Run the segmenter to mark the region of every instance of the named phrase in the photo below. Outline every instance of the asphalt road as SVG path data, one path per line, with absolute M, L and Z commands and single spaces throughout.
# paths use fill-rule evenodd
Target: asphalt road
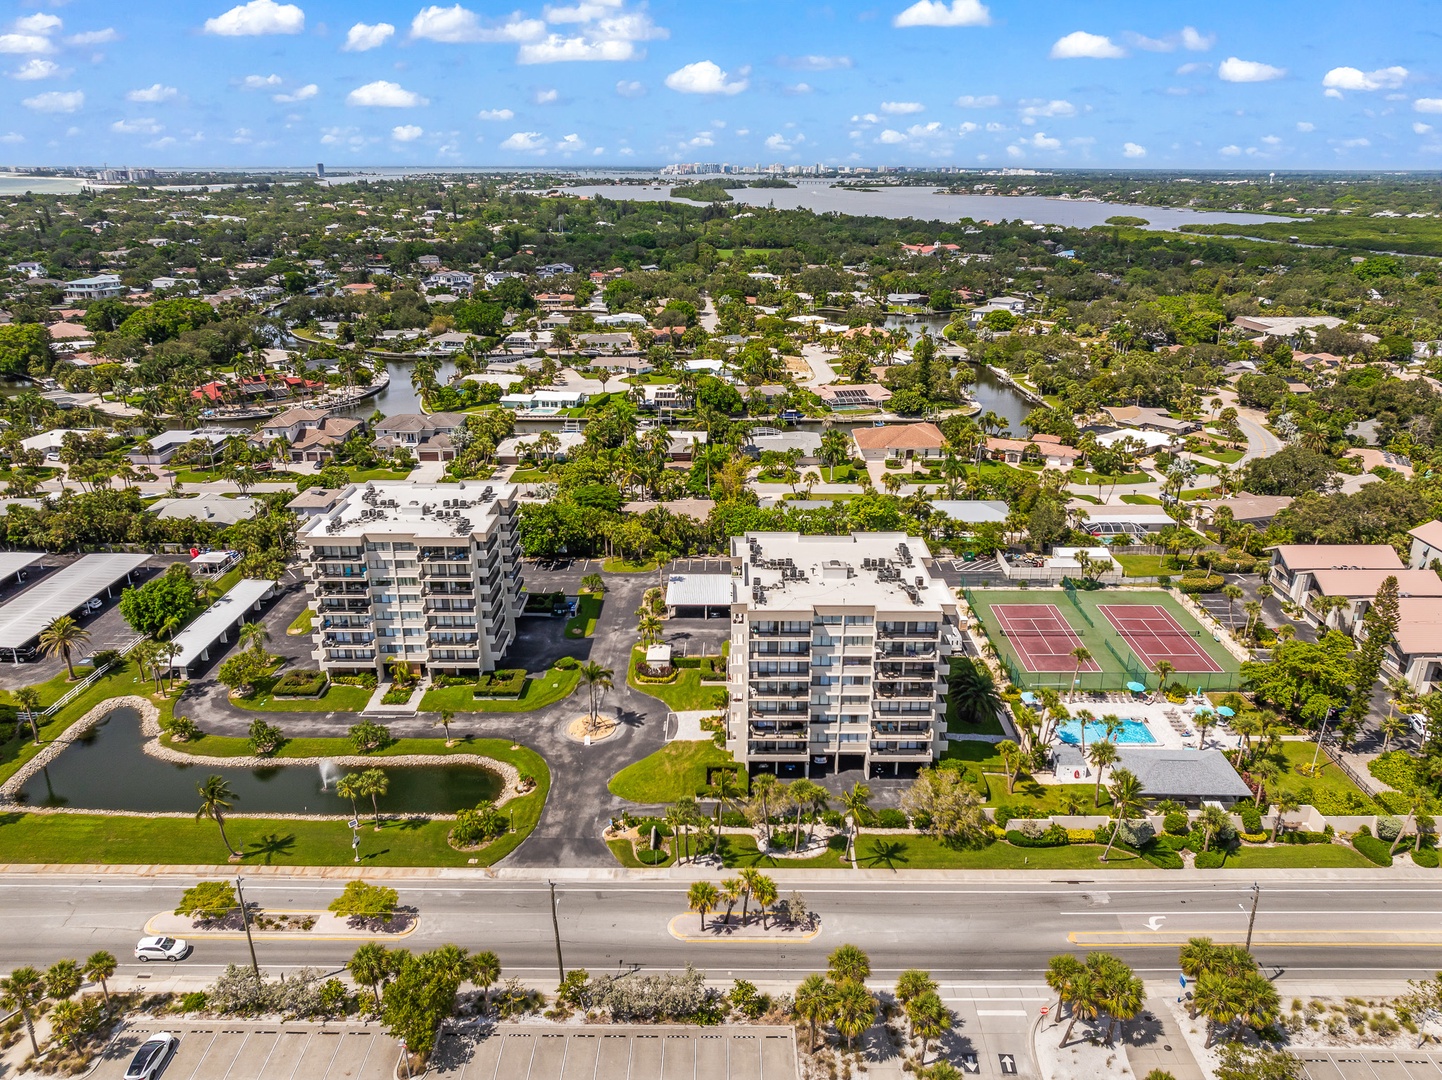
M 1246 932 L 1251 881 L 1229 879 L 1208 883 L 1133 880 L 1129 871 L 1083 875 L 1076 883 L 1053 878 L 968 883 L 881 879 L 823 883 L 801 875 L 776 875 L 783 895 L 797 887 L 820 918 L 823 932 L 811 943 L 685 943 L 670 936 L 668 923 L 685 909 L 685 881 L 576 882 L 559 884 L 559 920 L 566 965 L 601 974 L 628 967 L 679 968 L 688 960 L 717 977 L 790 982 L 824 966 L 826 953 L 846 941 L 868 950 L 879 981 L 915 965 L 944 980 L 1033 981 L 1056 952 L 1094 948 L 1117 952 L 1149 979 L 1175 973 L 1175 948 L 1193 934 L 1240 943 Z M 1442 965 L 1442 901 L 1431 881 L 1318 880 L 1273 880 L 1263 884 L 1253 954 L 1285 979 L 1403 979 L 1430 975 Z M 168 965 L 140 965 L 130 957 L 147 918 L 174 905 L 192 879 L 13 875 L 0 878 L 0 955 L 5 969 L 108 949 L 121 959 L 121 975 L 180 973 Z M 415 952 L 447 942 L 496 951 L 507 973 L 543 983 L 555 978 L 555 954 L 544 880 L 394 880 L 403 901 L 420 909 L 420 926 L 402 942 Z M 310 878 L 254 878 L 245 885 L 248 899 L 270 909 L 322 908 L 338 893 L 339 885 Z M 257 941 L 260 964 L 273 971 L 304 965 L 339 969 L 358 941 Z M 246 963 L 245 941 L 197 937 L 195 954 L 181 966 L 186 975 L 211 979 L 227 962 Z

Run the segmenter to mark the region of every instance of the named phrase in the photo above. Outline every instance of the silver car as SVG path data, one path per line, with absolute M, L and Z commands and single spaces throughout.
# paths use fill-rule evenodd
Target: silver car
M 135 957 L 142 962 L 154 960 L 178 961 L 188 956 L 192 948 L 185 940 L 166 936 L 151 936 L 140 939 L 135 948 Z
M 161 1032 L 147 1039 L 137 1050 L 124 1075 L 124 1080 L 155 1080 L 178 1044 L 178 1037 L 167 1032 Z

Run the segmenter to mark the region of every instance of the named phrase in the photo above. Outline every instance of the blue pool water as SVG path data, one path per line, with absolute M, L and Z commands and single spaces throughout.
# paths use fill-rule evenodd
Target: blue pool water
M 1114 741 L 1120 745 L 1154 744 L 1156 740 L 1144 722 L 1131 719 L 1121 719 L 1121 730 L 1116 735 Z M 1073 745 L 1079 745 L 1082 737 L 1082 723 L 1078 720 L 1069 720 L 1058 727 L 1058 737 L 1062 742 Z M 1108 738 L 1106 725 L 1099 721 L 1091 721 L 1086 724 L 1085 739 L 1088 746 Z

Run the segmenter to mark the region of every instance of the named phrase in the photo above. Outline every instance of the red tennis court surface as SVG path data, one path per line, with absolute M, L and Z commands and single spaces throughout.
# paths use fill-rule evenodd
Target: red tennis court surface
M 1166 609 L 1154 605 L 1098 605 L 1098 609 L 1113 626 L 1131 649 L 1153 671 L 1158 662 L 1165 660 L 1179 673 L 1222 672 L 1223 668 L 1207 653 L 1195 636 L 1180 625 Z
M 1074 672 L 1078 670 L 1071 651 L 1085 644 L 1054 605 L 1003 604 L 993 606 L 990 611 L 1026 669 L 1032 672 Z M 1094 660 L 1088 660 L 1079 667 L 1081 672 L 1098 672 L 1102 670 Z

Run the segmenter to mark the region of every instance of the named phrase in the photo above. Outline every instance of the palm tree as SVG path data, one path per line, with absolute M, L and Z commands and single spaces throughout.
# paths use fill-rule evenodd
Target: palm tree
M 1271 837 L 1271 843 L 1276 844 L 1279 831 L 1283 823 L 1284 815 L 1295 811 L 1300 805 L 1296 797 L 1290 793 L 1283 791 L 1277 795 L 1273 801 L 1274 822 Z
M 871 796 L 869 785 L 858 781 L 853 784 L 852 788 L 842 794 L 841 801 L 846 814 L 852 821 L 850 841 L 854 853 L 855 839 L 860 826 L 871 814 L 869 803 Z
M 24 713 L 24 717 L 31 727 L 35 746 L 39 745 L 41 740 L 37 714 L 41 704 L 41 696 L 38 690 L 32 686 L 26 686 L 16 690 L 13 695 Z
M 485 950 L 471 956 L 468 961 L 468 981 L 483 990 L 485 1007 L 489 1008 L 489 990 L 500 979 L 501 967 L 499 959 L 493 951 Z
M 1020 764 L 1021 757 L 1020 748 L 1014 741 L 1004 740 L 995 746 L 996 752 L 1001 758 L 1006 774 L 1008 795 L 1013 792 L 1015 776 Z
M 743 907 L 741 924 L 744 926 L 748 920 L 749 906 L 750 901 L 754 895 L 756 882 L 762 875 L 759 869 L 753 868 L 745 868 L 740 870 L 738 874 L 741 884 L 741 896 Z
M 582 578 L 580 584 L 581 588 L 587 591 L 595 593 L 600 593 L 604 592 L 606 588 L 604 580 L 600 574 L 596 573 L 591 573 Z
M 101 950 L 94 953 L 86 960 L 83 971 L 86 978 L 98 983 L 101 987 L 107 1012 L 109 1011 L 110 1003 L 107 980 L 115 975 L 117 968 L 117 961 L 115 956 L 107 951 Z
M 64 1000 L 56 1003 L 50 1014 L 53 1031 L 75 1050 L 79 1049 L 78 1037 L 85 1025 L 86 1011 L 80 1003 L 72 1000 Z
M 382 769 L 368 769 L 358 774 L 358 782 L 360 794 L 371 798 L 373 805 L 375 828 L 378 832 L 381 827 L 378 808 L 378 798 L 387 794 L 389 785 L 388 775 Z
M 20 1012 L 35 1055 L 39 1055 L 39 1048 L 36 1040 L 32 1013 L 44 1000 L 44 981 L 40 972 L 33 967 L 27 965 L 16 969 L 7 977 L 0 979 L 0 1006 Z
M 953 1025 L 950 1011 L 945 1007 L 936 990 L 927 990 L 907 1003 L 905 1007 L 905 1012 L 913 1034 L 922 1040 L 920 1064 L 924 1064 L 931 1039 L 939 1037 Z
M 688 898 L 689 910 L 699 912 L 701 921 L 701 931 L 705 930 L 705 920 L 707 912 L 714 909 L 717 905 L 719 898 L 719 894 L 716 886 L 709 882 L 703 881 L 692 882 L 688 890 Z
M 1086 647 L 1080 645 L 1071 650 L 1070 655 L 1074 662 L 1074 676 L 1072 686 L 1072 693 L 1075 694 L 1079 678 L 1081 667 L 1093 659 L 1092 655 Z
M 72 653 L 84 647 L 90 640 L 90 632 L 83 628 L 69 615 L 61 615 L 52 620 L 39 634 L 39 643 L 41 650 L 46 656 L 61 656 L 67 668 L 69 680 L 74 681 L 76 677 L 71 659 Z
M 604 693 L 613 687 L 614 671 L 594 661 L 589 661 L 580 668 L 580 677 L 587 690 L 590 706 L 588 727 L 593 733 L 598 725 L 598 712 L 599 702 Z
M 664 626 L 661 619 L 648 611 L 643 611 L 638 621 L 638 629 L 640 640 L 643 645 L 650 645 L 659 642 L 664 632 Z
M 1201 812 L 1194 821 L 1194 828 L 1202 833 L 1204 840 L 1204 853 L 1209 851 L 1210 844 L 1230 826 L 1230 821 L 1227 815 L 1217 805 L 1207 805 Z
M 1063 1004 L 1070 1002 L 1073 984 L 1079 975 L 1084 972 L 1084 965 L 1073 954 L 1060 954 L 1049 959 L 1045 979 L 1048 987 L 1057 994 L 1057 1004 L 1053 1014 L 1053 1023 L 1059 1023 Z
M 1414 794 L 1410 801 L 1408 815 L 1389 849 L 1389 854 L 1394 855 L 1413 819 L 1420 813 L 1425 811 L 1427 800 L 1424 796 Z
M 771 906 L 777 902 L 779 894 L 775 881 L 769 876 L 759 873 L 756 878 L 751 884 L 751 896 L 757 902 L 762 921 L 762 928 L 767 929 L 767 916 Z
M 1111 816 L 1116 821 L 1106 849 L 1101 857 L 1101 861 L 1106 861 L 1124 822 L 1136 818 L 1143 805 L 1142 783 L 1133 773 L 1123 768 L 1115 768 L 1109 790 L 1111 801 Z
M 446 739 L 447 746 L 453 745 L 449 730 L 449 724 L 454 720 L 455 712 L 447 709 L 440 712 L 438 720 L 432 726 L 442 726 L 444 730 Z
M 840 983 L 845 981 L 864 982 L 871 974 L 869 958 L 865 952 L 855 945 L 843 944 L 833 951 L 828 958 L 828 975 L 835 982 Z
M 368 943 L 358 947 L 348 964 L 353 978 L 357 984 L 371 988 L 373 992 L 377 1011 L 381 1008 L 380 990 L 392 969 L 387 948 L 377 943 Z
M 266 644 L 270 639 L 270 633 L 263 623 L 253 621 L 244 623 L 240 628 L 237 637 L 238 642 L 243 648 L 247 648 L 257 656 L 263 656 Z
M 835 1011 L 836 987 L 819 974 L 813 973 L 798 985 L 793 1001 L 793 1008 L 798 1016 L 809 1024 L 809 1036 L 808 1049 L 814 1053 L 816 1046 L 816 1034 L 818 1025 L 829 1021 Z
M 854 1045 L 854 1038 L 867 1030 L 875 1020 L 876 1004 L 874 997 L 861 982 L 849 979 L 837 984 L 833 1021 L 839 1034 L 847 1039 L 848 1049 Z
M 336 794 L 341 797 L 349 799 L 352 804 L 352 820 L 358 819 L 357 799 L 365 794 L 360 773 L 352 772 L 345 775 L 337 780 L 335 787 Z
M 728 878 L 722 880 L 720 884 L 720 900 L 726 903 L 726 914 L 725 921 L 729 925 L 735 904 L 742 894 L 744 888 L 740 880 L 736 878 Z
M 771 833 L 770 822 L 770 814 L 771 802 L 775 797 L 780 786 L 780 780 L 772 773 L 760 773 L 750 781 L 752 801 L 757 803 L 760 809 L 760 822 L 763 838 L 768 847 Z
M 1089 965 L 1085 965 L 1075 976 L 1071 982 L 1069 1002 L 1071 1009 L 1070 1021 L 1059 1046 L 1066 1047 L 1076 1023 L 1080 1020 L 1093 1021 L 1100 1012 L 1100 989 L 1096 975 Z
M 736 786 L 737 782 L 736 774 L 730 769 L 721 769 L 716 774 L 710 785 L 711 796 L 714 800 L 714 821 L 715 837 L 713 854 L 719 853 L 721 835 L 721 817 L 726 805 L 734 803 L 739 794 Z
M 1158 677 L 1159 681 L 1158 689 L 1161 690 L 1165 687 L 1167 677 L 1175 671 L 1175 667 L 1169 661 L 1163 660 L 1159 660 L 1156 664 L 1154 669 Z
M 1235 629 L 1234 616 L 1235 603 L 1243 598 L 1244 592 L 1240 587 L 1234 584 L 1223 585 L 1222 593 L 1228 602 L 1228 629 Z
M 1207 1036 L 1203 1048 L 1210 1048 L 1218 1031 L 1231 1026 L 1238 1016 L 1243 1006 L 1235 980 L 1223 972 L 1204 969 L 1196 983 L 1193 998 L 1194 1013 L 1201 1013 L 1207 1020 Z
M 1281 770 L 1277 763 L 1270 759 L 1264 757 L 1253 765 L 1251 770 L 1253 777 L 1257 782 L 1254 800 L 1254 807 L 1260 807 L 1262 799 L 1280 774 Z
M 1112 957 L 1106 957 L 1107 962 L 1103 966 L 1101 999 L 1108 1016 L 1106 1043 L 1111 1046 L 1113 1039 L 1113 1025 L 1119 1032 L 1125 1022 L 1134 1018 L 1141 1010 L 1145 996 L 1144 984 L 1140 978 L 1135 977 L 1131 969 L 1120 961 Z
M 1378 723 L 1379 729 L 1383 736 L 1382 753 L 1387 753 L 1391 739 L 1405 737 L 1411 726 L 1405 717 L 1391 714 L 1389 710 L 1389 715 Z M 15 695 L 19 698 L 19 691 Z
M 1119 755 L 1116 745 L 1108 740 L 1102 740 L 1093 744 L 1088 755 L 1090 762 L 1097 770 L 1096 782 L 1094 796 L 1094 804 L 1100 806 L 1100 790 L 1104 770 L 1108 767 L 1114 765 L 1118 759 Z
M 224 824 L 224 814 L 229 811 L 236 796 L 224 778 L 218 775 L 212 775 L 205 781 L 197 785 L 197 791 L 202 800 L 200 808 L 196 811 L 195 820 L 209 818 L 216 822 L 223 842 L 231 858 L 237 858 L 241 855 L 229 843 Z

